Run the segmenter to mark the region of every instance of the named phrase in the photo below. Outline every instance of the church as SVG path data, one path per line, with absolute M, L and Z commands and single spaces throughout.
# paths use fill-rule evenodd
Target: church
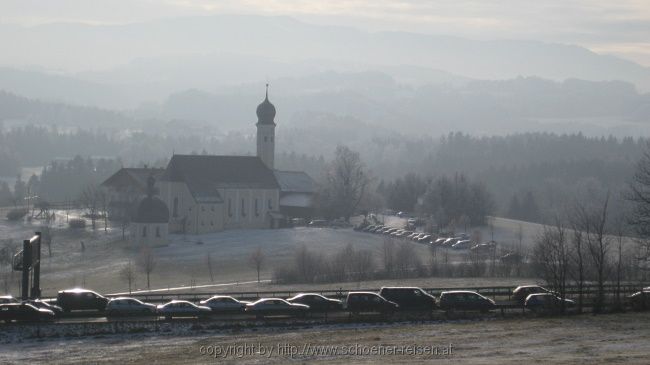
M 168 233 L 204 234 L 230 229 L 278 228 L 283 221 L 293 217 L 310 217 L 313 209 L 313 197 L 316 191 L 316 184 L 310 176 L 300 171 L 281 171 L 275 169 L 275 107 L 268 99 L 268 84 L 265 99 L 257 108 L 256 156 L 198 155 L 186 155 L 174 154 L 165 169 L 123 168 L 102 183 L 102 187 L 107 190 L 110 201 L 109 216 L 116 220 L 131 215 L 131 223 L 141 219 L 132 214 L 163 216 L 168 220 Z M 155 195 L 167 207 L 168 215 L 143 212 L 142 204 L 146 201 L 149 207 L 159 206 L 150 204 Z M 155 180 L 155 192 L 150 188 L 151 182 Z M 134 208 L 132 202 L 138 202 Z

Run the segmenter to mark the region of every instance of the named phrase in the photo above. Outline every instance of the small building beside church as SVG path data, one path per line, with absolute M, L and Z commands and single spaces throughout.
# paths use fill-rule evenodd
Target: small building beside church
M 160 199 L 155 196 L 155 181 L 154 176 L 150 175 L 147 182 L 147 196 L 140 200 L 133 211 L 129 228 L 132 242 L 137 245 L 147 245 L 151 246 L 168 244 L 169 222 L 169 211 L 166 204 Z

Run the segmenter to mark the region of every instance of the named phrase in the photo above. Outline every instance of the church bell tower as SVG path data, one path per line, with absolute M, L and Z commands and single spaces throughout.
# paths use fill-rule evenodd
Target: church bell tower
M 268 100 L 268 84 L 266 84 L 266 95 L 264 101 L 258 105 L 256 112 L 258 118 L 257 127 L 257 155 L 265 164 L 269 169 L 274 169 L 274 160 L 275 124 L 274 119 L 276 112 L 274 105 Z

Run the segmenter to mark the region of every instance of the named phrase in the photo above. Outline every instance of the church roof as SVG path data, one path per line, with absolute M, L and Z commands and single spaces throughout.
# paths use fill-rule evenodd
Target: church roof
M 196 199 L 197 195 L 206 196 L 218 196 L 217 188 L 251 188 L 278 189 L 279 185 L 272 171 L 257 156 L 225 156 L 203 155 L 174 155 L 170 161 L 165 172 L 161 178 L 168 181 L 185 182 Z
M 280 186 L 281 193 L 316 193 L 316 183 L 307 173 L 300 171 L 283 171 L 275 170 L 274 175 Z
M 155 179 L 159 179 L 163 174 L 165 170 L 160 168 L 122 168 L 112 175 L 101 184 L 102 186 L 109 187 L 116 189 L 127 188 L 136 188 L 142 192 L 146 192 L 147 186 L 147 178 L 152 175 Z

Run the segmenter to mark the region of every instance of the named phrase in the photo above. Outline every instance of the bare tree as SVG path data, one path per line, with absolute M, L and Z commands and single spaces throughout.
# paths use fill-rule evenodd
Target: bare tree
M 249 258 L 249 262 L 253 267 L 256 271 L 257 275 L 257 281 L 259 284 L 260 280 L 260 274 L 261 270 L 266 258 L 264 253 L 261 247 L 257 247 L 250 255 Z
M 559 218 L 556 218 L 556 222 L 554 226 L 545 226 L 542 232 L 536 240 L 534 248 L 533 255 L 540 276 L 545 279 L 548 285 L 564 299 L 566 294 L 566 287 L 569 268 L 569 247 L 566 237 L 566 230 Z M 564 301 L 560 304 L 564 307 Z M 564 310 L 564 308 L 559 309 Z
M 629 223 L 634 229 L 638 239 L 639 248 L 638 251 L 640 255 L 641 261 L 650 261 L 650 142 L 642 157 L 637 163 L 636 170 L 630 185 L 630 191 L 627 198 L 633 205 L 633 210 L 629 217 Z
M 391 276 L 395 267 L 395 241 L 391 238 L 385 238 L 383 242 L 382 251 L 382 255 L 384 270 L 389 278 Z
M 571 217 L 570 222 L 572 229 L 572 235 L 571 242 L 572 246 L 571 255 L 571 275 L 578 288 L 578 313 L 582 312 L 584 301 L 584 288 L 586 268 L 585 261 L 585 246 L 583 234 L 579 227 L 579 223 L 576 217 Z
M 147 280 L 147 288 L 150 289 L 150 275 L 154 270 L 156 265 L 156 261 L 155 256 L 151 248 L 147 245 L 142 247 L 139 259 L 139 265 L 141 270 L 146 274 Z
M 355 263 L 357 280 L 360 281 L 366 279 L 368 279 L 374 268 L 374 262 L 372 252 L 368 250 L 361 250 L 355 253 Z
M 577 216 L 578 228 L 582 233 L 585 240 L 587 252 L 596 275 L 598 290 L 596 301 L 594 304 L 594 312 L 599 313 L 604 305 L 605 291 L 604 286 L 608 276 L 609 264 L 609 251 L 611 244 L 611 238 L 608 234 L 608 208 L 610 195 L 608 191 L 602 204 L 594 205 L 588 207 L 584 204 L 578 204 L 577 211 Z
M 104 223 L 104 231 L 107 232 L 108 222 L 109 197 L 105 190 L 100 188 L 101 189 L 97 189 L 97 196 L 100 213 L 102 215 Z
M 335 157 L 327 170 L 323 187 L 319 195 L 320 204 L 326 215 L 340 217 L 344 217 L 347 221 L 358 207 L 365 195 L 370 179 L 363 163 L 360 158 L 359 153 L 355 152 L 344 146 L 338 146 L 335 153 Z
M 80 201 L 82 205 L 86 211 L 91 220 L 93 230 L 96 229 L 96 219 L 97 219 L 101 204 L 100 203 L 100 192 L 96 185 L 88 184 L 83 190 L 81 194 Z
M 46 220 L 46 225 L 41 226 L 41 243 L 46 245 L 48 249 L 48 256 L 51 257 L 52 255 L 52 247 L 51 247 L 53 239 L 53 232 L 50 225 L 50 220 Z
M 129 292 L 130 294 L 132 291 L 132 285 L 134 284 L 136 277 L 136 272 L 134 267 L 131 261 L 127 261 L 129 262 L 123 266 L 119 273 L 121 279 L 122 278 L 128 284 Z

